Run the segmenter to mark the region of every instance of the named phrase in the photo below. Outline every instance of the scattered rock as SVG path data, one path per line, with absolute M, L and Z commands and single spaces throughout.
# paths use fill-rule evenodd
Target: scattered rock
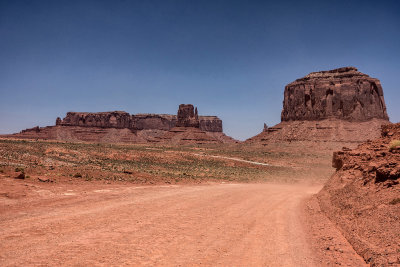
M 45 177 L 41 178 L 43 177 L 38 177 L 38 180 L 41 182 L 54 182 L 49 178 Z
M 25 179 L 25 173 L 22 172 L 18 174 L 15 178 L 16 179 Z

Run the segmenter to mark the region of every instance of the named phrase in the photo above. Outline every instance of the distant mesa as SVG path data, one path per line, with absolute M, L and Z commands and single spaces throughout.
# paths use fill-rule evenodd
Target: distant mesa
M 200 128 L 197 106 L 195 109 L 194 106 L 190 104 L 180 104 L 179 107 L 177 115 L 177 122 L 176 126 L 179 127 L 191 127 Z
M 117 128 L 121 129 L 126 128 L 134 130 L 148 130 L 152 129 L 159 130 L 163 130 L 167 131 L 176 126 L 178 120 L 177 118 L 180 114 L 178 110 L 178 115 L 162 114 L 136 114 L 132 115 L 123 111 L 113 111 L 111 112 L 99 112 L 95 113 L 85 112 L 67 112 L 65 119 L 57 118 L 56 121 L 56 125 L 63 126 L 99 127 L 104 128 Z M 210 132 L 223 132 L 222 124 L 222 120 L 215 116 L 197 116 L 197 124 L 202 130 Z M 187 117 L 188 123 L 194 120 L 194 110 L 191 118 Z M 180 105 L 187 109 L 187 106 L 194 106 L 192 105 Z M 188 112 L 183 110 L 180 112 Z
M 230 143 L 236 141 L 221 132 L 215 132 L 205 131 L 207 127 L 202 126 L 201 121 L 201 117 L 198 116 L 197 108 L 190 104 L 180 104 L 177 115 L 177 121 L 175 127 L 171 129 L 163 135 L 154 137 L 154 141 L 176 144 L 199 144 L 222 143 Z M 206 122 L 212 122 L 212 120 L 210 120 Z M 212 127 L 212 123 L 208 124 Z
M 358 71 L 356 67 L 345 67 L 326 71 L 313 72 L 287 85 L 284 91 L 283 109 L 281 115 L 281 123 L 272 127 L 265 127 L 260 134 L 247 140 L 249 142 L 262 142 L 272 140 L 315 140 L 338 141 L 354 141 L 359 142 L 378 137 L 381 125 L 389 122 L 381 84 L 379 80 L 371 77 Z
M 379 80 L 371 77 L 358 71 L 356 67 L 345 67 L 326 71 L 313 72 L 286 85 L 284 92 L 283 108 L 281 114 L 281 123 L 271 127 L 265 124 L 261 133 L 245 141 L 258 144 L 273 141 L 317 141 L 360 142 L 379 137 L 381 125 L 390 123 L 386 108 L 382 87 Z M 122 111 L 100 112 L 95 113 L 87 112 L 68 112 L 64 119 L 56 118 L 56 126 L 42 127 L 34 127 L 6 137 L 66 140 L 77 140 L 95 142 L 163 142 L 182 143 L 237 142 L 223 133 L 222 120 L 215 116 L 199 116 L 197 108 L 190 104 L 180 104 L 177 115 L 163 114 L 132 114 Z
M 235 140 L 223 134 L 222 120 L 215 116 L 199 116 L 196 108 L 189 104 L 181 104 L 177 115 L 163 114 L 136 114 L 132 115 L 123 111 L 99 112 L 94 113 L 90 112 L 68 112 L 62 120 L 59 116 L 56 120 L 56 126 L 40 127 L 36 127 L 24 130 L 17 134 L 9 135 L 5 137 L 41 139 L 69 140 L 97 142 L 160 142 L 160 137 L 171 130 L 177 127 L 196 127 L 201 133 L 214 138 L 216 142 L 234 142 Z

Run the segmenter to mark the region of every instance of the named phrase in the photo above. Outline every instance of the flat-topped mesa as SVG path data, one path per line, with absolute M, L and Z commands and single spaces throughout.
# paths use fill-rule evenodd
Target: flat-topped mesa
M 56 120 L 56 126 L 73 126 L 90 127 L 113 128 L 128 128 L 134 130 L 162 130 L 167 131 L 176 126 L 177 122 L 177 115 L 163 114 L 137 114 L 131 115 L 128 113 L 120 111 L 115 111 L 111 112 L 99 112 L 95 113 L 83 112 L 68 112 L 64 120 L 58 117 Z M 216 116 L 198 116 L 199 126 L 201 130 L 209 132 L 223 132 L 222 120 Z
M 223 133 L 222 124 L 222 120 L 215 116 L 198 116 L 197 108 L 192 105 L 179 105 L 178 115 L 162 114 L 132 114 L 122 111 L 98 112 L 94 113 L 86 112 L 68 112 L 64 119 L 57 117 L 55 126 L 40 127 L 36 127 L 24 130 L 19 133 L 8 135 L 2 135 L 5 137 L 12 137 L 32 139 L 61 140 L 75 140 L 93 142 L 131 142 L 135 143 L 146 142 L 151 142 L 170 141 L 174 143 L 195 143 L 199 144 L 212 142 L 213 143 L 218 142 L 229 143 L 237 141 Z
M 350 121 L 366 121 L 374 118 L 388 120 L 382 87 L 379 80 L 371 77 L 358 71 L 356 67 L 345 67 L 327 71 L 313 72 L 302 78 L 296 80 L 285 87 L 283 106 L 281 117 L 281 121 L 312 120 L 319 120 L 331 118 L 335 118 Z
M 222 120 L 220 119 L 216 116 L 198 116 L 199 119 L 200 129 L 204 131 L 211 132 L 223 132 Z
M 134 114 L 136 115 L 132 115 L 132 124 L 135 130 L 163 130 L 167 131 L 174 127 L 176 123 L 177 119 L 175 115 L 163 114 Z
M 200 128 L 200 124 L 198 116 L 197 108 L 196 108 L 191 104 L 180 104 L 179 107 L 177 115 L 177 120 L 176 127 L 191 127 Z
M 83 112 L 68 112 L 64 119 L 57 118 L 56 125 L 67 126 L 95 127 L 108 128 L 132 128 L 132 123 L 131 116 L 129 113 L 121 111 L 113 111 L 109 112 L 99 112 L 95 113 Z

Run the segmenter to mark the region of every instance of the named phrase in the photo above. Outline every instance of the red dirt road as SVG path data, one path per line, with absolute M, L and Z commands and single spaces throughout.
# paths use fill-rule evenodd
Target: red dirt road
M 44 188 L 27 185 L 36 195 L 5 197 L 0 195 L 0 266 L 16 265 L 23 266 L 31 265 L 106 266 L 153 266 L 157 265 L 180 266 L 207 265 L 240 266 L 313 266 L 315 261 L 307 243 L 303 226 L 299 217 L 301 212 L 300 205 L 304 199 L 318 191 L 320 187 L 300 185 L 256 184 L 225 184 L 182 186 L 150 186 L 116 185 L 111 186 L 95 185 L 76 187 L 57 186 Z

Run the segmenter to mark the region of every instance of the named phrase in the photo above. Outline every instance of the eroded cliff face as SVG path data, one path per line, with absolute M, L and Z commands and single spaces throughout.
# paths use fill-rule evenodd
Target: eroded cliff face
M 159 130 L 163 130 L 167 131 L 169 130 L 175 126 L 177 120 L 175 115 L 161 114 L 134 114 L 136 115 L 132 115 L 132 126 L 133 126 L 135 130 L 148 130 L 152 129 Z
M 320 120 L 330 118 L 334 118 L 352 121 L 366 121 L 374 118 L 388 120 L 382 87 L 379 80 L 362 73 L 353 67 L 346 67 L 327 71 L 314 72 L 289 84 L 285 88 L 284 95 L 283 108 L 281 116 L 281 121 L 300 120 Z
M 207 132 L 223 132 L 222 120 L 215 116 L 199 116 L 200 129 Z
M 194 108 L 194 106 L 190 104 L 180 104 L 179 107 L 177 114 L 177 121 L 176 126 L 179 127 L 193 127 L 198 128 L 200 127 L 200 123 L 199 121 L 197 108 Z
M 327 182 L 324 187 L 318 194 L 321 209 L 339 228 L 357 252 L 372 266 L 399 266 L 400 262 L 400 231 L 400 150 L 400 123 L 382 125 L 381 137 L 361 144 L 357 148 L 351 149 L 345 147 L 333 154 L 332 165 L 337 171 Z
M 89 127 L 112 128 L 116 128 L 120 129 L 127 128 L 133 130 L 162 130 L 167 131 L 176 126 L 178 122 L 177 115 L 163 114 L 138 114 L 130 115 L 129 113 L 121 111 L 114 111 L 110 112 L 100 112 L 96 113 L 82 112 L 68 112 L 64 119 L 58 118 L 56 120 L 56 126 L 72 126 Z M 209 132 L 223 132 L 222 120 L 215 116 L 195 116 L 195 110 L 192 105 L 184 105 L 187 106 L 192 106 L 194 110 L 190 111 L 185 106 L 181 111 L 181 125 L 188 127 L 199 127 L 201 130 Z
M 61 120 L 58 117 L 55 125 L 68 126 L 97 127 L 106 128 L 132 128 L 132 121 L 131 116 L 129 113 L 121 111 L 113 111 L 111 112 L 100 112 L 96 113 L 80 112 L 68 112 L 65 118 Z

